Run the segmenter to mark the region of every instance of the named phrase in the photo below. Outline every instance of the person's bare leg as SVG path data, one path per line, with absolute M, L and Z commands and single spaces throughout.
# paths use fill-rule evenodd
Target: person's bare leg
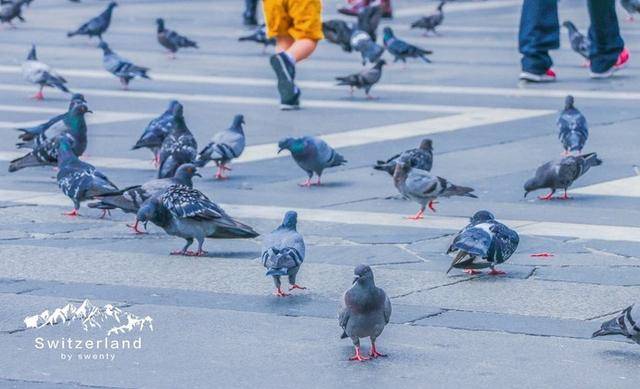
M 317 41 L 309 39 L 301 39 L 295 41 L 287 48 L 285 50 L 290 56 L 294 58 L 297 63 L 309 57 L 315 50 L 317 46 Z
M 285 51 L 291 47 L 294 43 L 294 39 L 290 36 L 277 36 L 276 39 L 276 53 L 279 53 Z

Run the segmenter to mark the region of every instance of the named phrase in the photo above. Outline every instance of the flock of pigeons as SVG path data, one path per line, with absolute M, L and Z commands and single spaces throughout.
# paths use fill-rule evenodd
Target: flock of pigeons
M 138 224 L 152 222 L 170 235 L 184 238 L 186 245 L 171 254 L 201 256 L 205 239 L 249 239 L 260 235 L 253 228 L 233 218 L 193 185 L 193 177 L 201 177 L 197 170 L 212 162 L 217 166 L 216 179 L 225 179 L 231 161 L 241 156 L 246 146 L 243 115 L 236 115 L 228 128 L 215 134 L 207 145 L 198 152 L 198 143 L 186 124 L 182 103 L 171 101 L 167 110 L 148 124 L 132 149 L 148 148 L 158 169 L 156 178 L 136 186 L 120 188 L 92 165 L 79 159 L 86 150 L 88 139 L 85 115 L 91 111 L 83 94 L 72 94 L 68 110 L 35 127 L 20 129 L 18 148 L 31 151 L 10 163 L 9 172 L 36 166 L 57 166 L 57 185 L 73 203 L 73 210 L 66 215 L 76 216 L 82 202 L 93 201 L 87 206 L 103 211 L 103 217 L 115 209 L 136 215 L 135 223 L 129 226 L 137 233 L 142 233 Z M 366 7 L 354 25 L 338 20 L 325 21 L 323 26 L 328 39 L 348 51 L 359 51 L 364 62 L 374 63 L 373 67 L 358 74 L 337 78 L 341 85 L 365 89 L 366 94 L 379 79 L 384 61 L 380 58 L 386 49 L 398 61 L 419 57 L 427 62 L 429 52 L 396 38 L 388 26 L 383 31 L 384 48 L 375 43 L 377 25 L 381 16 L 381 8 Z M 524 185 L 525 196 L 532 191 L 547 188 L 552 191 L 540 200 L 550 200 L 558 188 L 564 190 L 563 199 L 568 199 L 567 189 L 592 167 L 602 163 L 595 153 L 582 154 L 589 135 L 586 118 L 574 105 L 574 98 L 567 95 L 564 109 L 557 120 L 558 136 L 564 150 L 564 158 L 543 164 Z M 506 274 L 495 267 L 509 259 L 518 247 L 519 237 L 516 231 L 499 222 L 492 213 L 482 209 L 471 217 L 468 225 L 455 235 L 446 253 L 454 256 L 447 273 L 456 268 L 471 274 L 479 274 L 478 269 L 491 268 L 490 275 Z M 433 141 L 424 138 L 418 148 L 407 150 L 375 164 L 374 168 L 392 175 L 394 185 L 402 196 L 419 204 L 419 212 L 410 219 L 422 219 L 427 207 L 433 211 L 438 198 L 457 196 L 476 198 L 473 188 L 456 185 L 430 172 L 433 165 Z M 339 318 L 344 337 L 352 338 L 356 354 L 350 359 L 362 361 L 369 358 L 360 353 L 360 338 L 370 337 L 371 343 L 370 357 L 386 356 L 377 350 L 375 341 L 391 318 L 391 303 L 384 291 L 376 286 L 371 268 L 360 264 L 354 271 L 355 278 L 352 287 L 345 292 Z M 290 211 L 285 214 L 281 225 L 263 237 L 261 261 L 275 285 L 275 295 L 282 297 L 289 295 L 282 288 L 281 277 L 287 276 L 291 289 L 307 289 L 296 283 L 296 276 L 305 258 L 304 238 L 297 230 L 297 212 Z M 320 185 L 323 170 L 348 163 L 345 158 L 319 137 L 305 136 L 300 138 L 285 138 L 278 143 L 279 153 L 287 149 L 296 163 L 308 175 L 302 186 Z M 112 2 L 103 13 L 68 35 L 98 36 L 104 55 L 104 67 L 120 78 L 125 87 L 133 77 L 147 77 L 147 70 L 117 56 L 101 38 L 109 25 L 113 9 L 117 4 Z M 37 59 L 34 45 L 22 67 L 26 80 L 41 86 L 36 98 L 41 98 L 44 85 L 70 93 L 65 79 Z M 620 316 L 605 323 L 593 336 L 622 334 L 640 343 L 640 308 L 632 306 L 623 311 Z M 181 47 L 197 47 L 196 43 L 165 28 L 162 19 L 158 19 L 158 41 L 173 54 Z M 443 0 L 435 13 L 419 20 L 411 26 L 433 32 L 443 19 Z M 240 39 L 260 41 L 266 46 L 270 44 L 261 28 L 252 35 Z M 569 22 L 564 24 L 574 36 L 576 29 Z M 198 246 L 196 251 L 189 250 L 195 240 Z M 29 3 L 23 0 L 17 0 L 11 5 Z

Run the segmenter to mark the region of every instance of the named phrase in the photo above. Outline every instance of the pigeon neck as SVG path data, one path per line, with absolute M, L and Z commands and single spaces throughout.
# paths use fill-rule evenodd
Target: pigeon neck
M 36 61 L 37 59 L 36 51 L 35 47 L 36 46 L 32 47 L 28 55 L 27 60 Z

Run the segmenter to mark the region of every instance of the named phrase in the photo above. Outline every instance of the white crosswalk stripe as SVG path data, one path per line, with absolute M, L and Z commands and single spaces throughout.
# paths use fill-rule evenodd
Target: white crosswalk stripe
M 573 193 L 606 196 L 636 197 L 640 197 L 640 176 L 633 176 L 631 177 L 608 181 L 570 190 Z

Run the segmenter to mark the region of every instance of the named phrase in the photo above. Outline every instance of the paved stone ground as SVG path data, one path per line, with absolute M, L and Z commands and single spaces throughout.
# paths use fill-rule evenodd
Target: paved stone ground
M 284 113 L 277 110 L 272 72 L 259 47 L 235 42 L 243 30 L 239 25 L 240 0 L 122 1 L 106 39 L 118 53 L 152 69 L 153 81 L 133 81 L 131 92 L 119 92 L 117 80 L 101 70 L 101 52 L 83 38 L 67 39 L 63 33 L 101 11 L 105 2 L 68 3 L 63 1 L 37 0 L 25 13 L 26 23 L 0 33 L 0 351 L 0 388 L 135 387 L 410 387 L 629 388 L 639 381 L 640 347 L 621 338 L 589 339 L 601 321 L 640 298 L 640 230 L 639 185 L 631 166 L 640 162 L 637 106 L 639 69 L 633 53 L 640 52 L 638 24 L 622 23 L 623 34 L 632 53 L 631 66 L 612 80 L 590 81 L 563 35 L 562 48 L 553 54 L 560 82 L 545 86 L 519 86 L 516 41 L 519 1 L 454 2 L 448 5 L 441 37 L 425 37 L 407 27 L 416 16 L 435 6 L 434 1 L 398 0 L 397 17 L 390 23 L 401 37 L 434 50 L 433 65 L 387 66 L 373 102 L 331 85 L 334 77 L 359 70 L 358 56 L 323 42 L 312 60 L 299 66 L 304 110 Z M 94 114 L 87 157 L 122 187 L 142 182 L 154 176 L 147 151 L 129 151 L 145 124 L 175 96 L 184 102 L 188 124 L 201 144 L 229 123 L 235 113 L 244 113 L 249 146 L 268 145 L 287 135 L 334 134 L 369 128 L 382 138 L 368 138 L 366 132 L 332 137 L 350 163 L 326 173 L 324 187 L 303 189 L 295 185 L 304 176 L 288 156 L 277 158 L 268 146 L 248 148 L 246 161 L 233 165 L 232 180 L 214 181 L 211 167 L 195 185 L 233 214 L 263 233 L 275 228 L 284 209 L 297 209 L 309 251 L 298 280 L 310 289 L 281 300 L 270 295 L 272 285 L 258 261 L 259 238 L 255 241 L 207 241 L 207 258 L 177 258 L 166 254 L 183 243 L 152 227 L 146 236 L 134 236 L 123 226 L 131 217 L 116 212 L 107 221 L 86 207 L 75 220 L 60 215 L 71 204 L 58 193 L 51 169 L 32 169 L 6 174 L 7 161 L 15 156 L 15 126 L 44 120 L 67 106 L 66 97 L 53 91 L 42 104 L 26 98 L 33 90 L 20 79 L 18 67 L 32 42 L 38 44 L 40 58 L 67 74 L 73 88 L 86 94 Z M 537 166 L 561 153 L 555 133 L 555 117 L 569 91 L 592 124 L 587 151 L 597 151 L 605 163 L 580 179 L 572 201 L 541 202 L 522 198 L 522 184 Z M 349 286 L 353 267 L 361 262 L 373 265 L 377 283 L 392 296 L 394 316 L 378 343 L 389 358 L 359 364 L 347 361 L 352 349 L 348 341 L 340 341 L 335 315 L 341 294 Z M 87 299 L 96 305 L 113 304 L 136 315 L 153 317 L 153 329 L 128 335 L 143 340 L 142 350 L 37 350 L 36 339 L 102 339 L 103 329 L 83 330 L 79 322 L 26 330 L 23 318 Z M 418 223 L 400 217 L 415 212 L 415 204 L 398 199 L 390 178 L 370 168 L 372 162 L 416 145 L 425 134 L 435 141 L 435 173 L 475 188 L 481 198 L 442 200 L 437 213 Z M 443 253 L 453 232 L 477 209 L 488 209 L 518 229 L 522 236 L 521 247 L 505 267 L 507 277 L 444 275 L 450 260 Z M 180 52 L 177 60 L 169 61 L 155 41 L 153 19 L 163 15 L 169 26 L 199 41 L 201 50 Z M 584 31 L 588 17 L 582 1 L 561 1 L 561 19 L 570 18 Z M 114 360 L 77 360 L 84 354 L 114 354 Z M 325 1 L 325 18 L 336 17 L 337 0 Z M 556 254 L 550 259 L 530 257 L 541 250 Z

